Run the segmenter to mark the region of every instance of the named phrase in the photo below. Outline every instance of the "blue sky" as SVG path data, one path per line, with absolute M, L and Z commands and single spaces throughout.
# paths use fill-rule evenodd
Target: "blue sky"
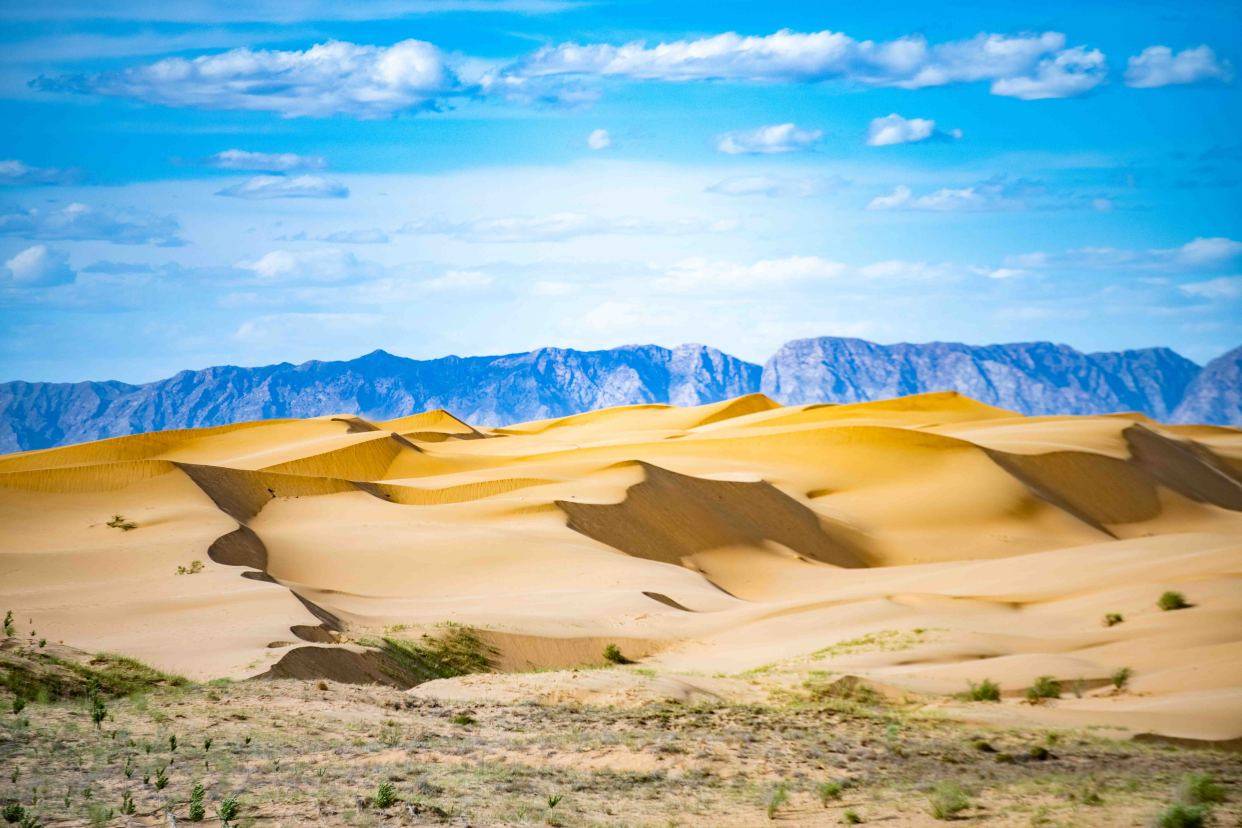
M 1048 339 L 1095 351 L 1168 344 L 1201 363 L 1242 342 L 1240 10 L 1238 3 L 1019 3 L 665 3 L 552 0 L 382 0 L 224 3 L 70 1 L 0 7 L 0 380 L 146 380 L 209 365 L 347 358 L 378 348 L 413 357 L 511 352 L 538 347 L 703 342 L 760 362 L 787 339 L 828 334 L 892 341 L 956 340 L 976 343 Z

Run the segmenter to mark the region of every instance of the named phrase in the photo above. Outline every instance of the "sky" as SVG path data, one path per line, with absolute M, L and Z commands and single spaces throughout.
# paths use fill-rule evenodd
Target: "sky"
M 1200 364 L 1242 343 L 1242 6 L 1237 2 L 957 2 L 610 2 L 606 0 L 264 0 L 242 4 L 188 0 L 60 0 L 51 4 L 0 1 L 0 380 L 148 382 L 186 368 L 352 358 L 378 348 L 409 357 L 509 353 L 547 346 L 586 348 L 701 342 L 760 363 L 789 339 L 835 334 L 883 342 L 1052 340 L 1092 352 L 1167 345 Z

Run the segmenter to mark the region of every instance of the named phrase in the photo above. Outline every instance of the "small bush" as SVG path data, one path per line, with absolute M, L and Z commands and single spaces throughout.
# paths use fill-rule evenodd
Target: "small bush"
M 230 796 L 221 801 L 217 806 L 217 815 L 222 825 L 227 827 L 237 817 L 240 811 L 240 804 L 235 796 Z
M 768 796 L 766 806 L 766 813 L 769 820 L 774 820 L 780 807 L 786 804 L 789 799 L 788 790 L 786 784 L 782 782 L 775 787 Z
M 463 712 L 456 714 L 451 718 L 451 722 L 460 726 L 468 726 L 476 723 L 476 719 L 468 713 Z
M 204 565 L 202 561 L 195 559 L 188 567 L 184 566 L 177 566 L 177 575 L 187 575 L 198 574 L 204 570 Z
M 21 696 L 15 696 L 11 703 L 12 714 L 20 714 L 25 707 L 27 703 L 26 699 Z
M 498 650 L 485 642 L 474 628 L 449 622 L 439 626 L 437 636 L 423 635 L 420 642 L 388 637 L 376 641 L 366 640 L 359 643 L 379 648 L 384 671 L 402 684 L 410 686 L 436 679 L 488 672 L 495 669 Z
M 842 815 L 842 821 L 844 824 L 851 825 L 861 824 L 863 821 L 862 817 L 855 811 L 851 809 L 847 809 Z
M 1178 610 L 1188 608 L 1192 606 L 1186 599 L 1182 593 L 1175 591 L 1166 591 L 1160 597 L 1157 602 L 1157 606 L 1164 611 Z
M 1056 680 L 1051 676 L 1044 675 L 1036 678 L 1033 684 L 1027 691 L 1027 700 L 1033 702 L 1037 702 L 1043 699 L 1055 699 L 1060 697 L 1062 690 L 1060 682 Z
M 1128 685 L 1129 681 L 1133 674 L 1132 669 L 1128 667 L 1122 667 L 1112 673 L 1110 678 L 1116 690 L 1122 690 Z
M 611 663 L 621 665 L 630 664 L 635 663 L 624 655 L 615 643 L 609 643 L 603 650 L 603 656 L 605 660 Z
M 1124 618 L 1122 614 L 1118 613 L 1107 613 L 1104 617 L 1104 626 L 1111 627 L 1124 622 Z
M 164 767 L 157 769 L 154 781 L 154 785 L 157 790 L 162 790 L 167 786 L 169 781 Z
M 978 684 L 971 682 L 968 696 L 971 701 L 984 702 L 996 702 L 1000 700 L 1001 692 L 998 684 L 989 679 L 985 678 Z
M 102 698 L 97 692 L 91 695 L 91 718 L 97 729 L 101 728 L 102 723 L 107 716 L 107 708 Z
M 930 813 L 936 820 L 951 820 L 957 818 L 958 814 L 970 807 L 970 800 L 964 790 L 956 783 L 945 781 L 937 784 L 932 791 L 930 798 Z
M 193 787 L 190 796 L 188 817 L 189 821 L 196 822 L 201 822 L 205 816 L 205 787 L 200 783 L 196 783 Z
M 1191 773 L 1184 777 L 1179 787 L 1178 798 L 1183 803 L 1194 805 L 1210 805 L 1224 802 L 1226 798 L 1225 789 L 1208 774 Z
M 547 805 L 548 809 L 555 809 L 563 799 L 563 795 L 559 794 L 556 794 L 547 796 Z
M 90 803 L 87 808 L 88 820 L 92 826 L 97 826 L 101 828 L 111 822 L 114 814 L 113 809 L 105 806 L 100 803 Z
M 11 824 L 20 822 L 26 814 L 24 807 L 17 803 L 7 803 L 4 807 L 0 814 L 6 822 Z
M 822 805 L 827 808 L 829 803 L 840 798 L 844 789 L 844 785 L 840 781 L 831 780 L 819 784 L 817 788 L 817 793 Z
M 1208 809 L 1205 805 L 1189 805 L 1178 803 L 1169 806 L 1158 815 L 1156 822 L 1157 828 L 1203 828 L 1207 825 Z
M 116 514 L 108 521 L 106 525 L 112 528 L 117 528 L 123 531 L 129 531 L 137 528 L 137 524 L 127 520 L 122 515 Z
M 136 813 L 136 807 L 132 795 L 129 791 L 124 791 L 122 797 L 122 801 L 120 809 L 121 813 L 125 815 L 132 815 Z
M 3 623 L 4 633 L 6 637 L 13 637 L 16 632 L 12 611 L 11 610 L 6 612 Z
M 398 798 L 395 787 L 390 781 L 383 781 L 377 788 L 373 801 L 375 807 L 382 809 L 387 809 L 396 803 Z

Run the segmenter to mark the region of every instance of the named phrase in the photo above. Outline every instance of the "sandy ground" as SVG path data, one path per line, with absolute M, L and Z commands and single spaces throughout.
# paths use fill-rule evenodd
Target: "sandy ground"
M 511 675 L 454 679 L 415 691 L 444 699 L 538 698 L 612 702 L 636 690 L 616 671 L 585 686 L 562 668 L 601 663 L 603 645 L 614 642 L 677 695 L 739 703 L 768 699 L 819 675 L 856 675 L 885 688 L 940 700 L 940 715 L 1011 726 L 1100 726 L 1115 732 L 1220 742 L 1242 738 L 1242 438 L 1236 430 L 1162 426 L 1139 415 L 1027 418 L 950 393 L 863 404 L 782 407 L 759 395 L 696 408 L 634 406 L 491 430 L 474 428 L 441 411 L 374 424 L 348 415 L 133 436 L 0 458 L 0 605 L 40 638 L 129 655 L 195 679 L 254 677 L 304 647 L 339 648 L 389 630 L 422 631 L 451 620 L 483 630 Z M 1001 685 L 1003 701 L 985 706 L 951 699 L 985 678 Z M 1062 698 L 1031 706 L 1021 697 L 1039 675 L 1062 681 Z M 1169 589 L 1183 593 L 1191 607 L 1162 612 L 1156 600 Z M 1121 690 L 1109 680 L 1122 667 L 1132 672 Z

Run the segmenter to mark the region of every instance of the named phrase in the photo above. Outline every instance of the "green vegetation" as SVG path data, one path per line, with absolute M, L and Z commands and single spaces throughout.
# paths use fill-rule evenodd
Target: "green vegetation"
M 1029 702 L 1036 703 L 1043 699 L 1055 699 L 1060 697 L 1062 690 L 1061 683 L 1050 676 L 1045 675 L 1036 678 L 1032 686 L 1028 688 L 1026 696 Z
M 103 720 L 107 717 L 107 706 L 97 691 L 90 694 L 89 698 L 91 706 L 91 719 L 97 729 L 101 728 Z
M 132 795 L 129 791 L 123 791 L 122 800 L 120 810 L 123 815 L 132 815 L 136 813 L 136 807 Z
M 861 824 L 863 821 L 862 817 L 855 811 L 851 809 L 848 809 L 842 813 L 842 822 L 845 824 L 852 825 Z
M 782 782 L 773 789 L 768 796 L 766 804 L 766 813 L 769 820 L 775 819 L 777 813 L 780 808 L 788 802 L 789 798 L 788 789 L 786 784 Z
M 178 566 L 176 571 L 178 575 L 187 575 L 198 574 L 204 570 L 204 565 L 201 560 L 195 559 L 188 567 L 184 566 Z
M 379 784 L 375 795 L 372 800 L 375 807 L 382 809 L 387 809 L 396 803 L 398 799 L 395 787 L 390 781 L 384 781 Z
M 12 611 L 10 610 L 6 612 L 3 623 L 4 633 L 6 637 L 13 637 L 16 632 Z
M 971 803 L 965 791 L 956 783 L 949 781 L 942 781 L 934 787 L 929 799 L 931 815 L 938 820 L 949 820 L 956 819 L 960 813 L 970 807 Z
M 547 799 L 547 805 L 548 809 L 555 809 L 563 799 L 563 795 L 559 794 L 555 794 L 553 795 L 549 795 Z
M 1113 685 L 1116 690 L 1122 690 L 1128 685 L 1129 681 L 1133 674 L 1132 668 L 1127 667 L 1122 667 L 1112 673 L 1110 679 Z
M 1175 591 L 1166 591 L 1160 597 L 1157 602 L 1157 606 L 1164 611 L 1170 611 L 1188 608 L 1192 606 L 1186 599 L 1182 593 Z
M 1207 824 L 1209 808 L 1203 805 L 1189 805 L 1177 803 L 1169 806 L 1158 815 L 1156 822 L 1157 828 L 1204 828 Z
M 616 644 L 610 643 L 603 649 L 603 656 L 606 661 L 615 664 L 622 665 L 635 663 L 631 659 L 627 658 L 621 651 Z
M 238 800 L 235 796 L 231 796 L 222 800 L 217 806 L 216 812 L 222 826 L 228 827 L 238 815 L 240 811 L 240 804 Z
M 19 822 L 27 815 L 24 807 L 17 803 L 7 803 L 0 813 L 7 824 L 14 824 Z
M 361 641 L 364 645 L 378 647 L 383 661 L 383 669 L 396 681 L 411 686 L 431 680 L 493 671 L 498 650 L 484 642 L 475 629 L 453 623 L 439 625 L 437 636 L 423 635 L 419 642 L 385 636 L 379 641 Z
M 127 520 L 121 514 L 114 514 L 112 518 L 108 521 L 106 525 L 112 528 L 117 528 L 123 531 L 129 531 L 137 528 L 137 524 Z
M 1107 613 L 1104 617 L 1104 626 L 1111 627 L 1124 622 L 1124 618 L 1122 614 L 1118 613 Z
M 190 795 L 188 817 L 189 821 L 196 822 L 201 822 L 205 816 L 205 787 L 200 783 L 196 783 L 193 787 Z
M 828 807 L 829 803 L 840 798 L 844 789 L 844 785 L 840 782 L 835 780 L 830 780 L 819 784 L 816 790 L 821 803 L 824 807 Z
M 985 701 L 990 702 L 999 702 L 1001 695 L 1000 688 L 998 684 L 989 679 L 985 678 L 978 684 L 971 682 L 968 694 L 969 700 L 981 702 Z
M 154 785 L 157 790 L 163 790 L 168 784 L 169 780 L 166 774 L 166 767 L 161 767 L 157 769 L 154 781 Z
M 450 720 L 451 722 L 460 726 L 467 726 L 475 724 L 477 720 L 470 714 L 466 712 L 462 712 L 454 715 Z
M 1184 777 L 1179 788 L 1178 797 L 1181 802 L 1193 805 L 1209 805 L 1221 803 L 1226 800 L 1225 789 L 1208 774 L 1192 773 Z
M 105 653 L 96 654 L 86 663 L 60 657 L 44 650 L 0 651 L 0 686 L 27 700 L 51 701 L 95 695 L 127 696 L 159 686 L 181 686 L 187 683 L 185 678 L 163 673 L 132 659 Z

